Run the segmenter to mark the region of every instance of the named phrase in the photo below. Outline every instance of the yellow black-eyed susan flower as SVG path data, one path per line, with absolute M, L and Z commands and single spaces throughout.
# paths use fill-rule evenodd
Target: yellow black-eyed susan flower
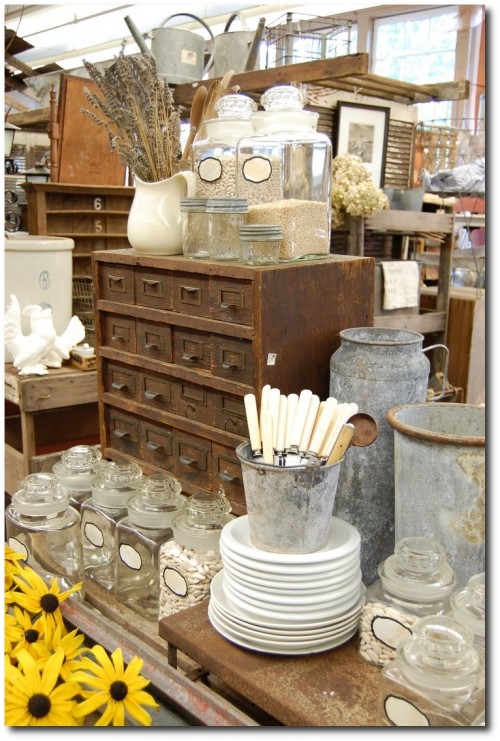
M 34 615 L 41 615 L 44 628 L 44 634 L 47 640 L 51 639 L 55 629 L 58 625 L 64 628 L 62 614 L 59 608 L 61 603 L 82 587 L 82 582 L 61 593 L 57 579 L 53 579 L 50 587 L 47 586 L 41 576 L 31 569 L 23 569 L 22 575 L 12 575 L 18 590 L 6 593 L 6 601 L 20 606 Z
M 144 660 L 134 656 L 125 669 L 121 648 L 117 648 L 109 657 L 103 646 L 97 645 L 91 649 L 90 656 L 81 659 L 82 670 L 74 672 L 73 679 L 82 685 L 82 694 L 86 699 L 80 703 L 75 712 L 77 718 L 89 715 L 95 711 L 104 707 L 102 714 L 95 724 L 97 726 L 124 726 L 126 714 L 142 725 L 149 726 L 152 722 L 151 716 L 142 706 L 158 708 L 158 704 L 150 694 L 143 690 L 150 682 L 140 675 Z
M 19 653 L 17 667 L 9 664 L 5 666 L 5 725 L 10 726 L 77 726 L 81 723 L 73 716 L 77 705 L 75 698 L 80 693 L 80 686 L 75 682 L 58 683 L 60 676 L 60 669 L 64 659 L 64 651 L 60 648 L 44 662 L 43 670 L 39 668 L 34 658 L 26 650 Z
M 17 657 L 21 651 L 25 650 L 38 662 L 49 658 L 50 652 L 44 637 L 44 625 L 41 617 L 35 618 L 28 612 L 14 605 L 13 610 L 13 616 L 17 626 L 17 630 L 10 622 L 6 624 L 6 638 L 10 638 L 11 642 L 11 658 L 17 660 Z
M 80 657 L 89 650 L 84 646 L 85 634 L 78 633 L 77 629 L 65 634 L 61 626 L 57 626 L 50 642 L 51 651 L 56 651 L 59 646 L 64 652 L 65 657 L 61 669 L 61 676 L 64 681 L 70 681 L 73 672 L 81 668 L 81 664 Z

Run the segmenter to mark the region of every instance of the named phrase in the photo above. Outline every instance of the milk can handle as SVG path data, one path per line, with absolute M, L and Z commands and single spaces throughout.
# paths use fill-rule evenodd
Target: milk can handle
M 443 378 L 442 387 L 442 392 L 437 396 L 432 398 L 432 401 L 438 401 L 445 396 L 448 380 L 449 351 L 448 347 L 442 344 L 436 344 L 423 348 L 423 352 L 427 352 L 439 348 L 443 349 L 445 352 L 445 362 Z
M 214 37 L 213 33 L 210 28 L 202 19 L 195 15 L 190 13 L 176 13 L 166 18 L 160 25 L 162 28 L 168 21 L 177 16 L 187 16 L 194 19 L 202 25 L 208 32 L 210 36 L 212 43 L 212 51 L 209 59 L 203 71 L 202 76 L 209 70 L 212 65 L 213 61 L 214 53 Z

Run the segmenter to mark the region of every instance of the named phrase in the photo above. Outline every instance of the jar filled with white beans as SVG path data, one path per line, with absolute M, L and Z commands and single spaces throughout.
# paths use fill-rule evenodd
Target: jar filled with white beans
M 205 122 L 206 136 L 194 144 L 192 150 L 193 168 L 196 178 L 196 190 L 197 196 L 206 197 L 234 197 L 236 193 L 236 149 L 239 138 L 251 132 L 251 125 L 249 120 L 251 113 L 257 109 L 257 105 L 250 97 L 240 94 L 229 94 L 221 97 L 214 106 L 218 117 L 209 119 Z
M 395 552 L 379 565 L 378 572 L 380 578 L 366 589 L 365 604 L 361 612 L 359 628 L 359 655 L 369 663 L 381 667 L 396 657 L 396 650 L 400 641 L 412 634 L 412 626 L 420 618 L 430 615 L 442 615 L 448 612 L 451 596 L 457 585 L 457 576 L 448 562 L 444 548 L 436 540 L 425 537 L 408 537 L 396 543 Z
M 229 502 L 221 490 L 217 492 L 200 492 L 189 497 L 186 501 L 183 509 L 172 521 L 173 538 L 161 546 L 159 558 L 159 578 L 160 582 L 159 619 L 177 612 L 209 598 L 211 581 L 222 568 L 222 562 L 219 550 L 219 542 L 221 531 L 225 524 L 233 519 Z

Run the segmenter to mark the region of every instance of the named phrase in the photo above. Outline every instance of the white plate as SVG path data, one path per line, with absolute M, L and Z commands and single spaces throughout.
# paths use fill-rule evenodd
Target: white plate
M 333 627 L 328 630 L 311 634 L 305 633 L 284 634 L 277 631 L 273 633 L 262 631 L 257 628 L 251 629 L 251 628 L 234 623 L 217 610 L 216 606 L 213 602 L 209 607 L 209 611 L 223 627 L 230 631 L 234 634 L 248 640 L 257 641 L 265 645 L 270 645 L 278 643 L 282 646 L 296 647 L 298 645 L 302 645 L 307 644 L 311 646 L 321 644 L 326 641 L 345 634 L 358 625 L 353 622 L 351 624 L 337 627 Z
M 224 592 L 223 585 L 224 574 L 222 569 L 216 574 L 211 583 L 211 597 L 222 611 L 248 624 L 271 628 L 279 627 L 285 630 L 303 629 L 305 625 L 307 628 L 324 627 L 349 618 L 360 611 L 365 601 L 365 586 L 361 585 L 362 594 L 357 604 L 350 609 L 335 617 L 321 618 L 315 618 L 309 615 L 303 620 L 295 615 L 289 618 L 285 615 L 275 617 L 267 616 L 263 618 L 254 616 L 249 616 L 247 611 L 236 606 Z
M 360 568 L 356 574 L 347 584 L 321 591 L 303 592 L 299 589 L 294 593 L 283 594 L 279 589 L 274 592 L 267 592 L 257 587 L 247 586 L 224 568 L 224 586 L 228 586 L 243 599 L 248 600 L 250 604 L 261 605 L 269 605 L 277 609 L 287 610 L 315 605 L 322 605 L 340 603 L 350 599 L 351 604 L 360 597 L 360 586 L 362 577 Z
M 230 583 L 223 581 L 223 589 L 232 602 L 249 615 L 264 618 L 270 617 L 287 619 L 288 615 L 293 615 L 295 619 L 306 621 L 310 619 L 322 619 L 333 618 L 347 611 L 359 601 L 361 590 L 361 584 L 350 596 L 335 602 L 305 605 L 283 606 L 276 603 L 267 603 L 252 601 L 236 592 Z
M 288 640 L 303 639 L 321 637 L 330 637 L 355 626 L 359 626 L 361 609 L 355 615 L 344 621 L 336 622 L 320 628 L 310 628 L 307 624 L 298 629 L 292 630 L 280 627 L 270 628 L 249 624 L 239 619 L 235 614 L 229 615 L 222 610 L 215 601 L 211 599 L 210 604 L 211 608 L 220 619 L 220 621 L 238 629 L 243 633 L 248 633 L 249 636 L 256 635 L 266 638 L 279 636 Z
M 352 628 L 344 634 L 327 640 L 319 645 L 314 646 L 306 645 L 302 647 L 296 646 L 292 648 L 283 646 L 278 642 L 273 643 L 269 646 L 264 646 L 257 641 L 248 639 L 238 635 L 221 625 L 212 611 L 209 611 L 209 618 L 212 625 L 221 635 L 231 642 L 241 647 L 263 653 L 267 653 L 281 655 L 303 655 L 323 652 L 337 647 L 344 644 L 354 636 L 357 630 L 357 627 Z
M 324 547 L 311 553 L 301 554 L 288 554 L 269 552 L 255 547 L 251 542 L 248 515 L 244 515 L 236 518 L 225 525 L 221 532 L 220 541 L 234 553 L 243 555 L 253 560 L 272 564 L 293 565 L 311 565 L 334 561 L 360 548 L 360 535 L 357 529 L 349 523 L 337 517 L 332 517 L 329 529 L 328 538 Z
M 319 571 L 308 568 L 308 571 L 299 571 L 295 568 L 288 567 L 278 572 L 270 566 L 251 561 L 229 552 L 221 544 L 220 549 L 221 559 L 224 567 L 228 567 L 249 579 L 258 583 L 270 583 L 271 587 L 284 585 L 285 587 L 299 583 L 303 583 L 307 586 L 314 582 L 326 584 L 333 584 L 342 580 L 360 566 L 360 556 L 359 551 L 348 557 L 340 564 L 334 563 Z
M 260 592 L 281 597 L 283 595 L 294 596 L 298 594 L 309 595 L 316 594 L 329 593 L 333 590 L 357 578 L 359 570 L 359 564 L 355 564 L 352 569 L 348 571 L 342 580 L 335 581 L 314 579 L 307 581 L 299 580 L 282 582 L 268 579 L 264 577 L 260 580 L 251 578 L 245 573 L 239 571 L 226 562 L 223 567 L 225 572 L 232 580 L 237 582 L 248 589 L 253 591 L 257 590 Z

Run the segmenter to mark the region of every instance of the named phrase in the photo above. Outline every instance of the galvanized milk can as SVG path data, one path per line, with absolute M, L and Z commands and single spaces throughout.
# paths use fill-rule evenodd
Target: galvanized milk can
M 356 527 L 361 535 L 361 568 L 365 585 L 373 583 L 377 577 L 377 565 L 392 553 L 395 545 L 394 470 L 394 433 L 385 418 L 387 410 L 397 404 L 422 402 L 426 400 L 430 365 L 422 347 L 424 336 L 412 331 L 384 328 L 363 327 L 346 329 L 340 332 L 341 345 L 330 359 L 330 393 L 339 403 L 348 400 L 358 404 L 359 409 L 372 416 L 378 426 L 378 436 L 370 446 L 353 448 L 345 458 L 340 472 L 335 502 L 334 515 L 346 520 Z

